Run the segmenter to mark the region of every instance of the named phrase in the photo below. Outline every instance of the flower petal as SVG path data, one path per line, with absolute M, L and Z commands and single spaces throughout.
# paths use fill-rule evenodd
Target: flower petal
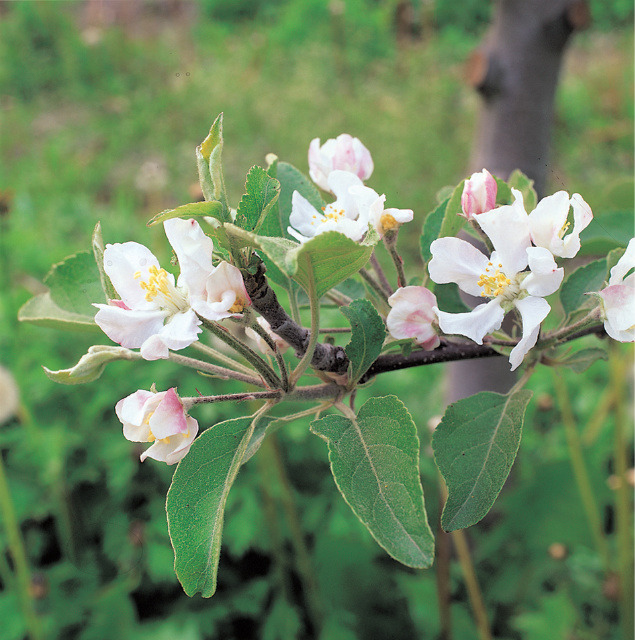
M 95 317 L 95 321 L 102 330 L 110 339 L 124 347 L 131 348 L 139 348 L 151 336 L 161 331 L 167 312 L 163 310 L 154 308 L 144 310 L 132 309 L 124 309 L 118 306 L 99 304 L 94 304 L 99 310 Z
M 175 388 L 170 388 L 165 394 L 150 418 L 149 423 L 150 428 L 153 434 L 157 439 L 161 439 L 178 434 L 187 432 L 187 426 L 185 412 L 183 405 L 176 393 Z
M 387 317 L 386 322 L 389 333 L 395 338 L 399 339 L 412 338 L 426 349 L 435 349 L 441 341 L 432 325 L 437 321 L 436 315 L 433 310 L 436 306 L 437 302 L 435 295 L 425 287 L 417 286 L 409 286 L 399 289 L 389 297 L 388 301 L 392 308 Z
M 167 442 L 158 439 L 154 444 L 141 454 L 140 459 L 142 462 L 148 457 L 171 465 L 180 461 L 188 452 L 192 443 L 198 432 L 198 423 L 194 418 L 186 417 L 188 432 L 167 437 Z
M 317 228 L 317 223 L 325 217 L 319 212 L 298 192 L 294 191 L 292 195 L 292 207 L 289 220 L 290 225 L 301 234 L 310 238 L 315 235 Z
M 500 328 L 505 313 L 497 299 L 493 299 L 489 302 L 478 306 L 469 313 L 460 313 L 456 314 L 444 312 L 435 307 L 434 310 L 439 319 L 439 324 L 442 331 L 447 334 L 454 334 L 463 335 L 471 339 L 478 344 L 482 344 L 483 337 L 489 333 Z
M 540 324 L 546 317 L 550 310 L 550 306 L 544 298 L 538 297 L 531 296 L 517 300 L 514 303 L 522 318 L 522 338 L 512 350 L 509 359 L 511 366 L 511 370 L 515 370 L 522 362 L 526 354 L 536 343 L 539 334 Z
M 526 249 L 531 246 L 528 218 L 523 205 L 522 194 L 515 189 L 511 189 L 515 199 L 514 204 L 499 207 L 490 211 L 479 214 L 475 219 L 491 241 L 501 263 L 505 274 L 511 278 L 524 269 L 527 265 L 527 256 Z
M 171 317 L 161 330 L 148 338 L 141 346 L 141 354 L 144 359 L 149 360 L 165 359 L 169 357 L 168 349 L 175 350 L 179 350 L 184 348 L 196 341 L 201 330 L 198 325 L 202 323 L 191 308 L 183 313 L 178 313 Z
M 480 296 L 482 289 L 477 283 L 481 275 L 485 272 L 488 262 L 487 257 L 468 242 L 455 237 L 443 237 L 431 243 L 430 250 L 433 257 L 427 266 L 432 280 L 439 284 L 454 282 L 465 292 L 472 295 Z
M 572 258 L 577 254 L 581 246 L 579 235 L 590 223 L 593 218 L 593 215 L 590 207 L 579 194 L 575 193 L 571 198 L 570 203 L 573 209 L 573 213 L 574 223 L 572 231 L 564 237 L 562 251 L 556 255 L 567 258 Z
M 139 390 L 122 399 L 116 404 L 115 409 L 116 415 L 123 425 L 124 436 L 129 440 L 135 442 L 148 442 L 149 426 L 143 422 L 147 413 L 146 404 L 155 394 L 149 391 Z
M 532 240 L 536 246 L 543 247 L 552 251 L 555 255 L 559 255 L 563 245 L 562 239 L 559 235 L 566 223 L 570 206 L 569 194 L 565 191 L 559 191 L 542 199 L 529 215 L 529 223 Z
M 336 202 L 332 204 L 336 208 L 344 210 L 347 218 L 353 219 L 357 219 L 360 206 L 370 206 L 370 203 L 379 197 L 375 191 L 365 186 L 358 176 L 348 171 L 334 170 L 328 175 L 328 181 L 329 189 L 336 195 Z
M 609 285 L 621 284 L 629 270 L 635 268 L 635 237 L 629 241 L 629 242 L 625 252 L 620 259 L 610 271 Z
M 622 342 L 632 342 L 635 335 L 635 289 L 625 284 L 615 284 L 605 288 L 598 293 L 602 298 L 605 317 L 605 328 L 610 337 Z
M 148 302 L 145 298 L 147 292 L 139 286 L 141 281 L 149 281 L 149 268 L 153 266 L 159 268 L 159 263 L 156 257 L 144 246 L 135 242 L 108 244 L 104 252 L 104 269 L 115 289 L 125 304 L 131 309 L 151 309 L 157 307 L 152 302 Z M 135 278 L 136 273 L 141 274 Z
M 529 295 L 542 297 L 553 293 L 559 288 L 564 276 L 564 272 L 563 268 L 558 268 L 556 263 L 550 251 L 544 248 L 538 247 L 531 247 L 527 249 L 529 267 L 531 272 L 523 281 L 521 286 L 528 291 Z

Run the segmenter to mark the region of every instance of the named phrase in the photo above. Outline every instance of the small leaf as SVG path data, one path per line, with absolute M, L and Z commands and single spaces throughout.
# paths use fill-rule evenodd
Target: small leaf
M 254 166 L 248 173 L 245 185 L 246 192 L 243 196 L 238 206 L 235 224 L 240 227 L 249 231 L 253 231 L 257 233 L 268 213 L 277 202 L 280 191 L 280 183 L 275 179 L 270 177 L 262 167 Z
M 581 373 L 585 371 L 598 360 L 608 360 L 608 355 L 606 351 L 600 348 L 586 348 L 575 352 L 562 359 L 558 360 L 559 365 L 568 367 L 577 373 Z
M 410 567 L 425 568 L 432 564 L 434 557 L 434 538 L 428 525 L 419 473 L 419 440 L 414 422 L 403 403 L 394 395 L 380 398 L 371 398 L 361 407 L 355 420 L 341 415 L 330 415 L 311 422 L 311 430 L 327 441 L 332 472 L 337 485 L 345 500 L 376 540 L 393 558 Z
M 197 216 L 208 216 L 222 221 L 224 220 L 223 211 L 223 207 L 221 203 L 215 200 L 210 201 L 190 203 L 178 207 L 174 209 L 165 210 L 157 214 L 147 222 L 147 226 L 150 227 L 170 219 L 177 218 L 191 218 Z
M 103 259 L 104 253 L 104 246 L 100 222 L 98 222 L 94 229 L 92 237 L 92 245 L 95 261 L 99 271 L 100 279 L 106 302 L 110 299 L 120 299 L 112 284 L 111 280 L 105 272 Z
M 430 261 L 431 257 L 430 246 L 432 242 L 438 238 L 449 199 L 449 197 L 442 202 L 431 212 L 426 216 L 420 238 L 420 246 L 421 252 L 424 262 Z
M 568 316 L 584 304 L 589 302 L 590 297 L 585 294 L 591 292 L 596 292 L 602 289 L 607 276 L 607 258 L 602 258 L 577 269 L 567 277 L 560 289 L 560 298 L 565 314 Z
M 94 317 L 96 310 L 91 303 L 106 301 L 98 268 L 92 252 L 80 252 L 67 258 L 63 261 L 53 266 L 43 281 L 49 287 L 51 300 L 59 307 L 69 312 L 86 316 Z
M 513 199 L 511 189 L 506 182 L 495 176 L 494 176 L 497 186 L 496 204 L 500 206 L 501 205 L 506 205 L 511 204 Z
M 286 232 L 289 222 L 292 204 L 292 195 L 294 191 L 297 191 L 315 207 L 319 211 L 325 205 L 319 191 L 312 181 L 291 164 L 284 162 L 277 163 L 277 178 L 280 183 L 280 196 L 279 201 L 280 221 L 282 232 Z
M 214 122 L 207 137 L 196 149 L 196 154 L 200 185 L 206 201 L 219 201 L 223 208 L 222 213 L 223 221 L 229 222 L 231 218 L 229 213 L 223 175 L 222 162 L 223 137 L 222 133 L 223 115 L 222 112 Z
M 192 596 L 198 592 L 204 597 L 210 597 L 215 593 L 225 505 L 228 494 L 239 470 L 248 444 L 256 425 L 254 417 L 242 417 L 224 421 L 205 431 L 195 440 L 189 452 L 178 465 L 168 492 L 166 506 L 169 533 L 175 553 L 175 571 L 187 595 Z
M 75 366 L 69 369 L 64 370 L 52 371 L 45 367 L 43 368 L 48 378 L 58 383 L 71 385 L 91 382 L 99 378 L 102 374 L 107 364 L 112 361 L 123 360 L 141 359 L 141 355 L 126 348 L 106 345 L 96 345 L 89 347 L 87 354 L 83 355 Z
M 443 220 L 438 238 L 445 237 L 452 237 L 456 235 L 465 224 L 466 220 L 462 213 L 461 199 L 465 181 L 461 181 L 454 190 L 447 204 Z
M 27 322 L 41 327 L 80 332 L 102 332 L 94 320 L 94 316 L 74 313 L 61 308 L 51 299 L 50 292 L 46 292 L 30 299 L 18 310 L 18 321 Z
M 625 248 L 620 247 L 612 250 L 608 253 L 607 258 L 607 280 L 610 276 L 610 271 L 617 263 L 621 259 L 625 252 Z
M 482 392 L 449 405 L 441 422 L 434 433 L 432 444 L 437 465 L 447 484 L 449 495 L 443 511 L 441 524 L 444 530 L 449 531 L 469 527 L 483 518 L 488 512 L 502 488 L 513 464 L 520 442 L 525 410 L 533 392 L 522 389 L 508 396 L 491 392 Z
M 533 187 L 534 181 L 530 179 L 522 172 L 518 169 L 515 169 L 508 178 L 507 183 L 510 188 L 514 188 L 522 192 L 525 210 L 529 213 L 535 209 L 537 202 L 537 194 Z
M 373 306 L 367 299 L 355 300 L 345 307 L 340 307 L 340 311 L 348 319 L 352 329 L 351 341 L 345 346 L 345 351 L 350 361 L 350 375 L 352 385 L 359 380 L 380 354 L 386 335 L 385 327 L 383 321 Z

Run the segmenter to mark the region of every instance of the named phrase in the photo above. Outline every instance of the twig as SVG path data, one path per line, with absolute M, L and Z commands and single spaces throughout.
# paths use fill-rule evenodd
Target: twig
M 377 276 L 377 277 L 385 292 L 388 296 L 392 295 L 394 292 L 378 260 L 374 251 L 371 255 L 370 262 Z
M 169 360 L 177 364 L 195 369 L 218 377 L 222 379 L 232 379 L 256 386 L 265 386 L 261 379 L 252 375 L 248 375 L 232 370 L 172 352 L 170 351 Z
M 359 274 L 372 290 L 381 300 L 387 304 L 388 297 L 386 293 L 380 285 L 366 269 L 362 268 L 359 272 Z
M 230 369 L 234 369 L 248 375 L 252 374 L 253 370 L 247 367 L 241 363 L 213 348 L 199 341 L 195 341 L 191 346 L 193 348 L 204 354 L 208 357 L 223 363 Z

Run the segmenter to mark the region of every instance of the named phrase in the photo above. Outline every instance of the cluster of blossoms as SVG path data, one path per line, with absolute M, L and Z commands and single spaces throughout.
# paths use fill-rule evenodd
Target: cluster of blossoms
M 542 199 L 530 214 L 525 210 L 522 193 L 512 188 L 513 204 L 496 207 L 497 183 L 490 173 L 484 170 L 466 181 L 461 199 L 462 215 L 486 235 L 494 250 L 489 257 L 467 241 L 454 237 L 446 237 L 435 240 L 430 247 L 432 258 L 428 266 L 430 277 L 437 284 L 455 283 L 463 292 L 488 300 L 466 313 L 450 313 L 439 310 L 434 294 L 424 287 L 406 287 L 397 291 L 389 300 L 392 308 L 387 320 L 388 329 L 394 338 L 412 338 L 426 349 L 435 348 L 435 324 L 443 333 L 463 335 L 481 345 L 486 335 L 500 328 L 505 315 L 514 308 L 519 312 L 522 324 L 522 337 L 511 351 L 509 359 L 512 371 L 519 366 L 530 349 L 536 344 L 541 324 L 551 309 L 545 297 L 557 291 L 564 277 L 564 270 L 556 264 L 555 258 L 573 258 L 580 249 L 580 233 L 592 220 L 592 210 L 579 194 L 569 196 L 564 190 Z M 626 275 L 635 265 L 635 241 L 631 240 L 624 256 L 611 271 L 609 286 L 599 292 L 606 331 L 614 339 L 633 342 L 635 331 L 635 274 Z M 573 228 L 568 220 L 570 209 L 573 209 Z

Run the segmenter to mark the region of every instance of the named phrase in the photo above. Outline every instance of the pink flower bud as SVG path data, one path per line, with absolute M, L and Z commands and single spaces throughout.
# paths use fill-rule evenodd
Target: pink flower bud
M 335 170 L 347 171 L 354 174 L 362 180 L 368 179 L 373 171 L 374 165 L 369 151 L 358 138 L 354 138 L 348 134 L 342 134 L 335 139 L 329 139 L 321 146 L 319 137 L 312 140 L 309 149 L 308 158 L 311 178 L 319 187 L 326 191 L 331 190 L 328 184 L 328 175 Z
M 472 174 L 471 178 L 465 181 L 464 187 L 461 199 L 461 204 L 464 217 L 470 220 L 475 216 L 490 210 L 494 209 L 496 202 L 497 188 L 497 184 L 493 176 L 485 169 L 481 172 Z
M 413 338 L 415 342 L 427 350 L 432 350 L 441 343 L 433 325 L 437 325 L 437 319 L 434 309 L 437 305 L 436 297 L 430 290 L 421 286 L 408 286 L 399 289 L 389 297 L 388 302 L 392 308 L 388 315 L 386 322 L 388 330 L 391 336 L 397 339 Z

